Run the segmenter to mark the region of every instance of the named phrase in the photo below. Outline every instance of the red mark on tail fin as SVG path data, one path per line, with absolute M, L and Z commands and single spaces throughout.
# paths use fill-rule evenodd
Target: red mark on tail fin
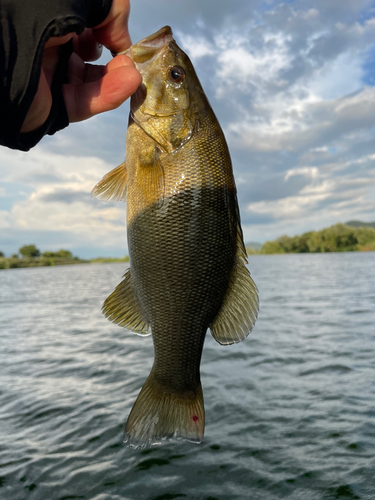
M 196 415 L 195 414 L 192 418 L 194 422 L 197 422 L 199 419 L 200 418 Z

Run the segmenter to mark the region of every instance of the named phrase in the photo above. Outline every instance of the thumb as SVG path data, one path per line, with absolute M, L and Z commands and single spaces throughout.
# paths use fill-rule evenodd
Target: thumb
M 131 39 L 128 30 L 128 20 L 130 12 L 130 5 L 129 0 L 113 0 L 111 9 L 107 17 L 103 23 L 92 30 L 98 42 L 108 48 L 111 52 L 116 53 L 126 50 L 131 44 Z

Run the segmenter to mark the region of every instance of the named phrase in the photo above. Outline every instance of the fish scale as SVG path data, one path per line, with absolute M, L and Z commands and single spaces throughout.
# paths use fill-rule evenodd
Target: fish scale
M 143 447 L 159 443 L 166 439 L 179 438 L 199 442 L 203 439 L 205 415 L 200 377 L 200 363 L 205 336 L 208 329 L 220 344 L 230 344 L 244 339 L 254 327 L 258 309 L 258 292 L 247 268 L 235 185 L 230 156 L 224 135 L 203 91 L 189 58 L 176 44 L 168 26 L 128 49 L 127 53 L 142 74 L 143 83 L 132 98 L 126 145 L 126 161 L 108 174 L 93 190 L 94 195 L 102 199 L 127 200 L 127 230 L 130 266 L 122 281 L 104 303 L 103 312 L 112 321 L 142 335 L 152 332 L 154 347 L 154 365 L 129 415 L 125 431 L 125 441 L 134 446 Z

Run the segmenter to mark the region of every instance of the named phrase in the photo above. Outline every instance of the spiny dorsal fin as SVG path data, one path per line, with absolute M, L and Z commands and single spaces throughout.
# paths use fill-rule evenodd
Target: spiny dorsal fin
M 112 170 L 104 176 L 100 182 L 93 188 L 92 192 L 92 196 L 104 201 L 126 201 L 126 191 L 127 175 L 125 161 L 117 167 Z
M 131 277 L 130 268 L 125 274 L 122 282 L 116 287 L 114 291 L 105 301 L 102 308 L 103 314 L 111 321 L 134 332 L 141 335 L 148 335 L 152 332 L 148 323 L 144 317 L 140 308 L 139 303 L 135 294 Z
M 246 250 L 243 241 L 243 236 L 238 212 L 237 239 L 237 252 L 236 261 L 231 276 L 227 291 L 221 309 L 216 317 L 210 327 L 211 332 L 216 341 L 223 345 L 238 343 L 247 337 L 254 327 L 259 308 L 259 301 L 258 290 L 246 266 L 247 262 Z

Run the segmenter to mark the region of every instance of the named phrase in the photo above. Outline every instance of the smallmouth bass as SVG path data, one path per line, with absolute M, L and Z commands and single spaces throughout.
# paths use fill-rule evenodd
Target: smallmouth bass
M 135 447 L 145 447 L 175 437 L 195 442 L 203 440 L 205 415 L 200 375 L 200 361 L 207 328 L 220 344 L 231 344 L 243 340 L 253 328 L 258 312 L 258 291 L 246 266 L 247 258 L 243 240 L 236 190 L 228 148 L 221 128 L 210 106 L 189 58 L 174 41 L 170 27 L 166 26 L 156 33 L 133 45 L 125 53 L 132 58 L 144 81 L 132 97 L 126 143 L 126 161 L 107 174 L 93 189 L 93 195 L 100 199 L 127 202 L 127 226 L 130 266 L 122 281 L 102 305 L 106 317 L 115 323 L 141 335 L 152 333 L 154 346 L 154 365 L 128 417 L 124 441 Z

